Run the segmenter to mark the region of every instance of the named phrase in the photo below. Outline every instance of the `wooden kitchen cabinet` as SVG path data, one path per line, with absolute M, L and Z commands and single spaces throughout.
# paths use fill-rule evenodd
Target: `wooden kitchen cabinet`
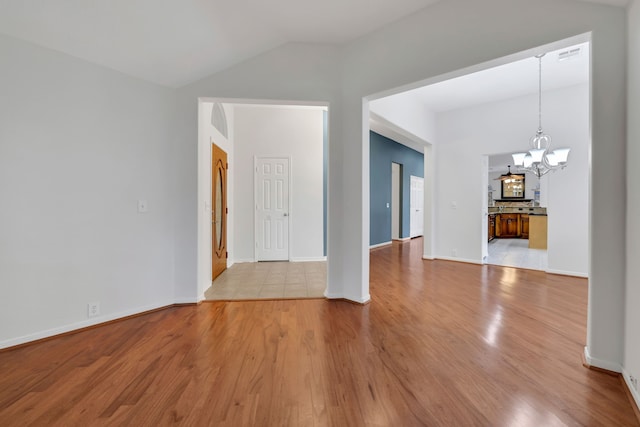
M 519 233 L 521 238 L 528 239 L 529 237 L 529 215 L 527 214 L 520 214 L 520 233 Z
M 508 212 L 510 213 L 497 213 L 489 215 L 488 226 L 488 240 L 490 241 L 495 238 L 510 238 L 535 239 L 534 246 L 537 248 L 546 247 L 546 228 L 540 232 L 536 230 L 541 230 L 540 226 L 540 222 L 537 217 L 544 216 L 544 227 L 546 227 L 546 215 L 536 214 Z M 540 236 L 544 236 L 544 242 L 539 242 Z M 537 221 L 535 229 L 533 224 L 534 220 Z
M 530 218 L 530 226 L 529 249 L 547 249 L 547 215 L 531 215 Z
M 501 214 L 496 216 L 496 237 L 509 238 L 514 238 L 519 237 L 520 221 L 520 214 L 514 214 L 511 213 L 507 214 Z
M 496 215 L 490 215 L 492 214 L 488 215 L 488 241 L 492 241 L 496 236 L 496 232 L 495 234 L 496 229 L 495 224 L 496 226 Z

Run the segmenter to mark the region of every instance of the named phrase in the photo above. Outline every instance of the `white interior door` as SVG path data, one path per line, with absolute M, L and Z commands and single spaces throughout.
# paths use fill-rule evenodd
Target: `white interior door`
M 391 162 L 392 167 L 391 202 L 391 239 L 400 239 L 400 212 L 401 174 L 400 165 L 397 163 Z
M 277 261 L 289 260 L 289 193 L 290 171 L 288 158 L 256 158 L 256 198 L 255 202 L 256 208 L 256 261 Z
M 424 207 L 424 179 L 420 177 L 410 176 L 410 236 L 411 238 L 424 235 L 424 215 L 423 211 Z

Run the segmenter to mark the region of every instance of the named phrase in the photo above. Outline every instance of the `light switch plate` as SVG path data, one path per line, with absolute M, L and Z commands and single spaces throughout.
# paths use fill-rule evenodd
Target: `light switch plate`
M 146 213 L 148 210 L 148 205 L 146 200 L 138 200 L 138 213 Z

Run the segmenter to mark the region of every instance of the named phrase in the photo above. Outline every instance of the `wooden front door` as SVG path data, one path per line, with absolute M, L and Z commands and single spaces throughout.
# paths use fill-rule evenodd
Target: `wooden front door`
M 227 189 L 227 153 L 213 143 L 212 148 L 212 210 L 211 214 L 212 220 L 212 281 L 227 268 Z

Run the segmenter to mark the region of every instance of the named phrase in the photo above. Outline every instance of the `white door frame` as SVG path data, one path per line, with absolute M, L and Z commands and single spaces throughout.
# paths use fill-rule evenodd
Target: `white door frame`
M 210 276 L 211 267 L 210 234 L 211 220 L 210 216 L 211 206 L 211 161 L 211 142 L 205 129 L 210 119 L 202 116 L 202 104 L 214 102 L 233 104 L 278 105 L 295 105 L 306 106 L 331 108 L 329 102 L 299 101 L 289 101 L 262 99 L 231 98 L 210 96 L 199 96 L 197 100 L 197 120 L 198 124 L 197 139 L 197 213 L 196 259 L 195 264 L 196 283 L 191 294 L 174 298 L 175 303 L 192 303 L 201 301 L 205 299 L 204 292 L 211 285 Z M 331 183 L 331 161 L 332 155 L 331 130 L 327 135 L 328 140 L 327 155 L 327 184 Z M 329 210 L 331 194 L 331 190 L 328 184 L 326 197 L 327 209 L 327 248 L 331 247 Z M 329 277 L 335 276 L 335 272 L 332 266 L 332 256 L 327 249 L 327 268 Z M 232 206 L 229 206 L 230 214 L 228 218 L 230 227 L 234 224 Z M 235 261 L 231 241 L 229 240 L 230 258 Z M 230 170 L 228 185 L 232 186 L 232 170 Z M 232 196 L 234 190 L 228 188 L 228 196 Z M 230 167 L 233 167 L 235 160 L 229 159 Z M 331 123 L 331 115 L 329 114 L 327 123 Z M 233 237 L 233 232 L 229 231 L 229 239 Z M 233 135 L 228 139 L 233 142 Z M 227 153 L 231 156 L 232 150 Z
M 392 171 L 391 175 L 392 179 L 391 186 L 391 240 L 401 240 L 401 224 L 402 220 L 401 211 L 402 213 L 400 199 L 401 201 L 402 177 L 402 164 L 395 162 L 391 162 L 391 167 Z
M 422 227 L 419 234 L 414 234 L 415 230 L 414 225 L 412 219 L 413 215 L 413 211 L 411 211 L 409 217 L 410 221 L 409 228 L 409 237 L 412 238 L 424 235 L 425 231 L 424 232 L 425 226 L 424 221 L 425 217 L 424 212 L 425 199 L 424 194 L 424 177 L 420 177 L 416 175 L 410 175 L 410 192 L 409 209 L 412 210 L 415 206 L 413 198 L 414 193 L 413 190 L 413 182 L 418 179 L 422 184 L 421 190 L 422 196 L 422 202 L 420 208 L 420 215 L 422 222 Z
M 280 156 L 254 156 L 253 168 L 254 174 L 254 186 L 253 184 L 254 192 L 253 199 L 254 203 L 253 216 L 254 220 L 253 221 L 254 226 L 253 231 L 253 252 L 254 262 L 258 262 L 257 243 L 258 220 L 257 215 L 257 175 L 258 159 L 287 159 L 289 164 L 288 191 L 288 214 L 289 218 L 287 222 L 287 229 L 288 239 L 287 243 L 288 261 L 291 262 L 292 258 L 291 254 L 292 232 L 292 221 L 293 217 L 292 212 L 293 211 L 292 206 L 292 158 L 288 155 L 284 155 Z

